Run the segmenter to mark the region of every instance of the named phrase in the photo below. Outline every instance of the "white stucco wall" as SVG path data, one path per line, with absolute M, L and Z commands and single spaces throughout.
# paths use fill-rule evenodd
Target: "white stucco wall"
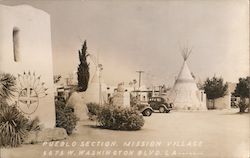
M 231 107 L 231 94 L 229 94 L 225 95 L 224 97 L 222 97 L 215 99 L 214 106 L 215 109 L 230 109 Z M 209 100 L 208 98 L 207 103 L 207 105 L 209 109 L 213 108 L 213 100 Z
M 55 123 L 55 108 L 54 104 L 53 83 L 52 53 L 51 40 L 50 20 L 50 16 L 45 12 L 27 5 L 13 6 L 8 6 L 0 5 L 0 72 L 4 72 L 14 74 L 17 78 L 17 74 L 23 74 L 23 72 L 35 72 L 37 76 L 41 76 L 41 82 L 46 83 L 43 85 L 49 89 L 46 92 L 49 94 L 47 96 L 39 99 L 39 105 L 37 109 L 34 113 L 29 116 L 32 118 L 38 116 L 42 124 L 46 127 L 54 127 Z M 14 61 L 13 44 L 13 29 L 16 28 L 19 30 L 19 48 L 20 60 L 16 62 Z
M 126 107 L 130 107 L 130 93 L 126 92 L 115 92 L 113 97 L 112 100 L 113 101 L 113 105 L 117 106 Z
M 215 108 L 218 109 L 230 109 L 231 107 L 231 94 L 228 94 L 223 97 L 219 98 L 215 100 Z

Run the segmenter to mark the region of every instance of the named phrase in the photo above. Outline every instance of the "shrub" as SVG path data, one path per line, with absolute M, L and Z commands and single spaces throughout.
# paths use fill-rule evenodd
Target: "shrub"
M 30 131 L 37 131 L 41 130 L 41 126 L 39 125 L 40 121 L 37 117 L 36 118 L 29 121 L 28 123 L 27 130 Z
M 97 115 L 97 114 L 100 110 L 100 105 L 95 103 L 87 103 L 87 107 L 90 115 Z
M 0 106 L 0 134 L 1 132 L 0 139 L 0 147 L 16 147 L 20 145 L 24 140 L 28 133 L 28 132 L 41 129 L 40 128 L 39 123 L 39 119 L 29 120 L 14 106 L 10 106 L 5 102 L 1 101 Z
M 33 120 L 30 120 L 25 117 L 15 106 L 10 106 L 7 104 L 7 100 L 14 96 L 14 92 L 16 91 L 15 82 L 15 77 L 9 74 L 3 74 L 0 74 L 0 147 L 16 147 L 20 145 L 24 140 L 28 133 L 28 132 L 36 130 L 40 130 L 39 121 L 37 118 Z
M 130 103 L 131 107 L 133 107 L 137 105 L 139 101 L 139 100 L 135 95 L 134 97 L 131 93 L 130 95 Z
M 14 96 L 14 94 L 12 94 L 16 91 L 15 84 L 15 77 L 13 75 L 4 73 L 1 73 L 0 76 L 0 98 L 1 100 L 5 100 L 9 98 Z
M 78 119 L 74 113 L 74 109 L 70 107 L 66 106 L 66 103 L 61 101 L 57 101 L 55 102 L 56 110 L 56 127 L 60 127 L 65 129 L 67 132 L 67 134 L 72 134 L 73 131 L 76 126 Z
M 146 107 L 147 106 L 149 105 L 145 104 L 139 103 L 140 104 L 136 104 L 133 108 L 135 108 L 135 110 L 140 110 Z
M 104 128 L 118 130 L 139 130 L 144 124 L 144 120 L 141 114 L 135 110 L 134 110 L 131 108 L 126 108 L 111 106 L 105 106 L 101 108 L 99 113 L 97 115 L 97 120 L 100 126 Z

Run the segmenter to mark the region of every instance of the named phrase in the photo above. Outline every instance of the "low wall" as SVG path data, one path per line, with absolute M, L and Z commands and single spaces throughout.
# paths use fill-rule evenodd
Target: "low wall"
M 216 110 L 217 109 L 230 109 L 231 107 L 231 94 L 229 94 L 225 95 L 224 97 L 222 97 L 215 99 L 215 101 L 214 105 L 213 104 L 213 100 L 209 99 L 207 99 L 207 108 L 209 109 L 213 109 L 213 107 L 213 105 Z

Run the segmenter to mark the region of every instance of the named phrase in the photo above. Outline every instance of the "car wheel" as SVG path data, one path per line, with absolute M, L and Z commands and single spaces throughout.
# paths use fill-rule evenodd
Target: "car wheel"
M 166 110 L 166 113 L 169 113 L 170 111 L 171 110 Z
M 143 116 L 151 116 L 152 112 L 150 109 L 147 109 L 143 111 Z
M 160 113 L 164 113 L 165 112 L 165 108 L 164 107 L 160 107 L 159 110 Z

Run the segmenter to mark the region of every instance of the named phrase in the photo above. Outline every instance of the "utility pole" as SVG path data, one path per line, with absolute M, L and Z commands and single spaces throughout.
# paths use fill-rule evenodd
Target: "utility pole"
M 102 64 L 98 64 L 99 80 L 99 105 L 102 105 L 102 86 L 101 83 L 102 85 L 101 80 L 101 72 L 103 69 L 103 68 Z
M 145 72 L 140 70 L 135 72 L 139 73 L 139 89 L 141 85 L 141 74 Z

